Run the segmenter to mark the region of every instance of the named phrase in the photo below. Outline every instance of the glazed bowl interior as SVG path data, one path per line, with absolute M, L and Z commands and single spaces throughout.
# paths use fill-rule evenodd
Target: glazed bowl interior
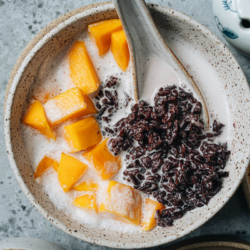
M 149 232 L 125 233 L 97 228 L 90 225 L 80 224 L 64 214 L 64 212 L 58 210 L 48 197 L 34 180 L 32 168 L 23 143 L 20 127 L 20 121 L 30 86 L 34 81 L 41 65 L 52 59 L 62 51 L 67 49 L 75 38 L 87 28 L 88 24 L 107 19 L 118 18 L 113 5 L 109 3 L 104 3 L 81 8 L 60 18 L 40 32 L 31 43 L 19 59 L 11 77 L 7 91 L 5 107 L 5 128 L 6 144 L 10 162 L 19 183 L 31 202 L 44 216 L 59 228 L 72 235 L 86 241 L 110 247 L 125 248 L 137 248 L 154 246 L 166 243 L 181 237 L 200 226 L 215 214 L 231 197 L 241 182 L 248 163 L 249 149 L 248 119 L 249 105 L 249 88 L 244 75 L 237 62 L 230 52 L 220 40 L 201 24 L 186 15 L 168 8 L 153 5 L 149 5 L 150 9 L 157 24 L 161 29 L 163 36 L 167 37 L 168 30 L 184 36 L 186 40 L 196 46 L 208 58 L 208 62 L 218 73 L 228 106 L 227 112 L 231 124 L 227 124 L 230 134 L 229 148 L 233 150 L 225 170 L 230 171 L 230 176 L 224 180 L 222 190 L 210 201 L 208 205 L 189 212 L 182 218 L 176 221 L 171 228 L 157 228 Z M 206 86 L 199 86 L 199 81 L 196 82 L 202 93 L 206 92 Z

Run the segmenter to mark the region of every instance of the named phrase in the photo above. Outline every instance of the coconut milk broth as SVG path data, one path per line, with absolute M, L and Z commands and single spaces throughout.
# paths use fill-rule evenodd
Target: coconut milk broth
M 221 102 L 222 97 L 226 101 L 225 96 L 217 96 L 216 93 L 222 93 L 219 77 L 208 62 L 201 51 L 190 44 L 182 37 L 173 32 L 169 32 L 168 39 L 168 44 L 174 52 L 187 68 L 191 75 L 195 75 L 199 82 L 199 86 L 206 86 L 206 92 L 202 92 L 206 102 L 212 119 L 216 118 L 220 123 L 229 124 L 228 116 L 224 114 L 228 111 L 225 101 Z M 140 231 L 139 227 L 137 227 L 116 221 L 111 217 L 93 213 L 90 214 L 80 209 L 72 204 L 72 200 L 86 192 L 78 192 L 73 190 L 65 193 L 60 186 L 57 178 L 57 174 L 51 167 L 37 180 L 59 210 L 63 211 L 74 219 L 80 223 L 86 223 L 92 226 L 126 232 L 127 231 Z M 124 72 L 119 68 L 114 59 L 111 51 L 100 58 L 96 47 L 90 39 L 86 31 L 77 39 L 84 41 L 100 80 L 104 85 L 109 76 L 114 76 L 119 78 L 118 92 L 119 100 L 119 109 L 113 116 L 110 125 L 114 124 L 130 112 L 130 106 L 135 103 L 133 99 L 126 109 L 124 105 L 126 97 L 125 92 L 132 98 L 134 97 L 133 88 L 132 66 L 131 61 L 126 72 Z M 35 97 L 49 95 L 50 98 L 59 94 L 74 86 L 70 78 L 68 60 L 65 52 L 52 60 L 45 62 L 40 69 L 36 82 L 32 86 L 28 98 L 27 104 Z M 21 124 L 22 133 L 26 149 L 30 157 L 31 164 L 34 170 L 42 158 L 47 155 L 59 161 L 62 152 L 68 153 L 69 149 L 63 138 L 63 126 L 75 121 L 70 121 L 56 127 L 56 141 L 49 140 L 38 132 L 27 126 Z M 188 90 L 189 86 L 175 75 L 167 63 L 158 59 L 153 58 L 149 62 L 149 69 L 146 75 L 145 83 L 148 87 L 142 96 L 152 104 L 154 94 L 159 87 L 173 84 L 174 83 Z M 90 166 L 87 171 L 78 182 L 79 183 L 85 180 L 93 179 L 99 183 L 101 182 L 95 170 L 82 156 L 82 152 L 71 155 Z M 113 179 L 121 183 L 130 184 L 123 180 L 122 172 L 125 168 L 125 153 L 121 153 L 122 163 L 123 167 Z M 101 203 L 107 187 L 108 181 L 103 181 L 97 194 L 97 204 Z M 226 125 L 222 134 L 217 140 L 224 142 L 229 140 L 229 130 Z M 107 124 L 103 121 L 101 128 Z M 170 72 L 173 77 L 168 77 Z M 147 196 L 141 193 L 142 197 Z

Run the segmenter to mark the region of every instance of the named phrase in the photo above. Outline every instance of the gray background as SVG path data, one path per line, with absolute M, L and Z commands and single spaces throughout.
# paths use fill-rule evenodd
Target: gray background
M 0 104 L 1 108 L 0 113 L 2 121 L 5 91 L 10 73 L 19 55 L 31 39 L 47 24 L 61 15 L 76 8 L 92 3 L 101 2 L 97 0 L 0 0 Z M 57 244 L 68 250 L 90 249 L 93 250 L 106 248 L 87 243 L 77 239 L 65 233 L 54 226 L 43 217 L 30 203 L 20 189 L 11 169 L 8 161 L 4 143 L 3 121 L 0 125 L 0 226 L 0 240 L 10 237 L 36 237 L 48 240 Z M 198 229 L 186 236 L 182 240 L 204 235 L 227 235 L 239 238 L 250 242 L 250 212 L 248 208 L 241 187 L 220 212 L 204 225 Z M 150 2 L 170 7 L 185 13 L 196 19 L 205 25 L 225 42 L 214 23 L 212 11 L 212 2 L 207 0 L 151 0 Z M 230 49 L 236 57 L 241 65 L 250 83 L 250 59 L 240 54 L 229 45 Z M 153 249 L 160 249 L 165 246 L 161 246 Z

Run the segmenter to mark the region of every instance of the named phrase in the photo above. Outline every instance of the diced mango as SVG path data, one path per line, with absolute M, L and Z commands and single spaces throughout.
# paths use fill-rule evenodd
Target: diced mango
M 51 99 L 44 105 L 44 109 L 48 120 L 51 125 L 54 126 L 59 124 L 70 119 L 78 118 L 86 115 L 95 113 L 97 112 L 92 102 L 89 98 L 88 96 L 83 96 L 83 94 L 80 88 L 76 87 L 68 90 Z
M 91 147 L 97 144 L 102 140 L 102 136 L 101 131 L 98 124 L 96 120 L 93 116 L 91 116 L 84 119 L 64 127 L 64 137 L 65 139 L 68 143 L 70 147 L 72 152 L 77 152 L 82 150 L 86 150 Z
M 156 211 L 158 210 L 162 211 L 165 207 L 164 205 L 156 201 L 149 199 L 146 198 L 145 201 L 145 205 L 142 220 L 142 225 L 141 223 L 142 229 L 142 230 L 147 231 L 148 231 L 156 227 L 157 223 L 155 216 Z
M 122 25 L 120 20 L 118 19 L 110 19 L 112 20 L 108 20 L 99 22 L 89 25 L 88 26 L 88 31 L 90 35 L 95 42 L 97 46 L 99 51 L 99 55 L 101 56 L 104 54 L 109 50 L 111 42 L 111 34 L 122 29 Z
M 72 80 L 74 84 L 82 90 L 84 95 L 88 95 L 92 93 L 97 90 L 100 84 L 100 82 L 93 65 L 91 60 L 86 49 L 85 44 L 83 41 L 76 41 L 71 48 L 69 52 L 69 56 L 70 74 Z
M 105 140 L 91 150 L 87 152 L 83 153 L 83 155 L 89 162 L 93 164 L 98 173 L 102 178 L 104 180 L 110 179 L 113 175 L 117 173 L 121 166 L 121 162 L 120 157 L 117 157 L 112 154 L 109 150 L 107 144 L 107 140 L 109 139 L 105 139 Z
M 36 90 L 36 94 L 35 92 L 33 98 L 37 100 L 42 104 L 45 104 L 49 99 L 53 98 L 52 93 L 47 91 L 43 91 L 42 93 L 37 91 Z
M 74 190 L 79 191 L 96 191 L 98 188 L 98 184 L 95 183 L 91 181 L 87 181 L 89 182 L 83 182 L 78 185 L 74 186 Z
M 54 161 L 52 167 L 53 165 L 53 169 L 57 172 L 58 172 L 58 167 L 59 165 L 57 161 Z
M 130 55 L 125 33 L 124 30 L 122 30 L 112 33 L 111 38 L 111 50 L 117 63 L 120 68 L 124 71 L 127 69 L 129 62 Z
M 83 175 L 87 168 L 87 165 L 86 165 L 80 161 L 73 157 L 69 155 L 62 153 L 58 168 L 58 179 L 60 184 L 64 191 L 65 192 L 69 191 L 73 185 L 77 182 L 82 175 Z
M 97 111 L 94 104 L 93 103 L 90 98 L 86 95 L 85 94 L 84 99 L 87 105 L 88 109 L 88 114 L 93 114 L 97 113 Z
M 85 195 L 78 197 L 73 201 L 73 204 L 77 206 L 82 209 L 88 209 L 95 210 L 97 212 L 96 202 L 96 198 L 94 194 L 85 194 Z
M 141 197 L 139 193 L 134 189 L 131 187 L 114 181 L 110 181 L 108 186 L 106 200 L 102 203 L 101 204 L 99 208 L 99 212 L 107 212 L 111 213 L 115 215 L 115 219 L 118 220 L 128 223 L 138 225 L 140 225 L 141 221 Z
M 45 86 L 39 84 L 38 86 L 37 84 L 33 90 L 32 89 L 33 99 L 37 100 L 43 105 L 49 100 L 53 98 L 57 95 L 59 94 L 58 91 L 58 86 L 57 88 L 56 84 L 50 84 L 49 88 L 48 88 Z M 55 81 L 57 81 L 56 79 Z M 53 83 L 53 80 L 52 81 Z
M 38 165 L 34 174 L 34 177 L 35 179 L 39 177 L 53 164 L 54 160 L 46 156 L 40 161 L 40 163 Z
M 28 111 L 23 119 L 23 123 L 24 123 L 39 131 L 41 133 L 49 138 L 55 139 L 55 136 L 52 131 L 45 115 L 44 109 L 42 105 L 39 101 L 35 100 L 31 105 Z

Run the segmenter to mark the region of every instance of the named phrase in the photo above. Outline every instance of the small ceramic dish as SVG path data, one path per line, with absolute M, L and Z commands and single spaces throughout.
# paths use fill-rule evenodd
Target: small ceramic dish
M 227 41 L 233 46 L 246 56 L 250 57 L 250 0 L 213 0 L 213 6 L 214 18 L 217 26 L 219 30 Z
M 231 136 L 228 145 L 232 153 L 225 169 L 230 171 L 230 176 L 224 180 L 222 189 L 206 206 L 190 211 L 182 218 L 176 221 L 172 227 L 166 228 L 156 228 L 149 232 L 125 232 L 103 229 L 86 224 L 81 224 L 73 220 L 63 212 L 58 210 L 56 206 L 51 202 L 48 196 L 34 180 L 33 173 L 27 153 L 24 147 L 20 126 L 20 121 L 23 111 L 23 107 L 30 87 L 37 75 L 39 68 L 47 59 L 51 59 L 63 50 L 67 48 L 76 37 L 87 28 L 88 24 L 107 19 L 118 18 L 112 3 L 102 3 L 81 8 L 66 14 L 45 27 L 29 44 L 19 58 L 14 68 L 7 88 L 5 104 L 5 115 L 4 119 L 6 146 L 10 164 L 21 187 L 31 202 L 45 218 L 64 231 L 80 239 L 99 245 L 120 248 L 144 248 L 164 244 L 177 239 L 189 233 L 203 224 L 219 211 L 235 192 L 242 180 L 249 161 L 250 137 L 249 126 L 250 96 L 248 83 L 237 61 L 223 43 L 209 30 L 204 26 L 190 17 L 172 9 L 155 5 L 149 5 L 152 15 L 164 38 L 167 39 L 171 48 L 179 58 L 196 82 L 202 94 L 208 102 L 209 111 L 212 112 L 211 105 L 215 105 L 225 116 L 227 134 Z M 195 74 L 195 68 L 192 63 L 201 56 L 205 62 L 203 70 L 198 70 L 199 76 Z M 187 45 L 199 56 L 192 58 L 192 54 L 185 58 L 181 58 L 181 49 L 185 49 Z M 179 42 L 185 44 L 178 49 L 174 46 Z M 214 74 L 218 76 L 219 82 L 214 82 Z M 192 50 L 186 49 L 187 54 Z M 199 60 L 196 66 L 200 67 Z

